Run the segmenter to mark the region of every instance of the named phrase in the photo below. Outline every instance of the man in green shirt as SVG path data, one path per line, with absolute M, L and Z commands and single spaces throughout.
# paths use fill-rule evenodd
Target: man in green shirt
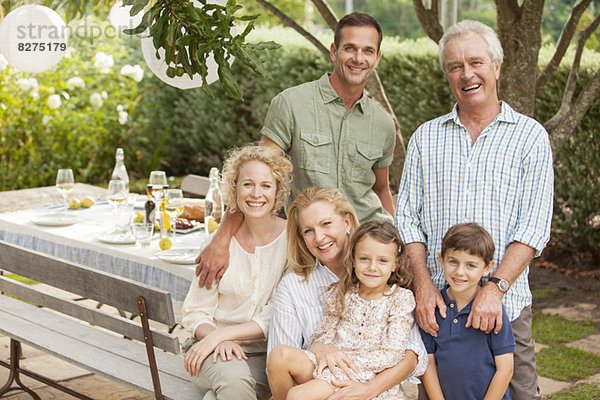
M 285 90 L 273 99 L 262 130 L 261 145 L 274 146 L 286 152 L 294 165 L 291 201 L 305 188 L 313 186 L 323 186 L 340 188 L 354 207 L 361 222 L 374 219 L 393 221 L 394 210 L 389 185 L 388 170 L 391 163 L 395 144 L 395 129 L 393 120 L 376 102 L 364 95 L 366 81 L 378 64 L 381 55 L 380 48 L 382 37 L 381 29 L 375 19 L 363 13 L 351 13 L 340 20 L 336 29 L 334 41 L 330 48 L 330 57 L 334 65 L 333 73 L 324 75 L 319 80 L 302 84 Z M 200 284 L 210 288 L 214 279 L 218 281 L 227 268 L 229 243 L 240 224 L 242 216 L 238 213 L 230 213 L 226 217 L 210 245 L 205 248 L 196 260 Z

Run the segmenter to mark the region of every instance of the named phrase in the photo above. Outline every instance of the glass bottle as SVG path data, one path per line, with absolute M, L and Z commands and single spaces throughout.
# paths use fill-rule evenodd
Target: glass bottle
M 209 176 L 210 185 L 205 200 L 205 218 L 204 222 L 205 228 L 205 233 L 208 235 L 216 230 L 221 222 L 224 207 L 222 202 L 222 198 L 220 190 L 220 185 L 219 172 L 217 168 L 213 167 L 210 171 Z
M 152 195 L 152 191 L 153 189 L 151 184 L 147 184 L 147 200 L 144 206 L 145 212 L 145 222 L 154 224 L 155 223 L 156 215 L 156 205 L 153 199 Z
M 111 175 L 111 180 L 121 180 L 125 182 L 125 186 L 128 194 L 129 190 L 129 179 L 127 171 L 124 162 L 124 153 L 122 148 L 117 148 L 115 159 L 116 157 L 115 165 L 114 169 Z

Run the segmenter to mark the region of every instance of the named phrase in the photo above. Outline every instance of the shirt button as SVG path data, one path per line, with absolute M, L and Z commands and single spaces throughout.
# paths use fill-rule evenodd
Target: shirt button
M 456 319 L 454 319 L 453 322 L 456 323 L 459 321 Z
M 454 303 L 451 303 L 450 306 L 452 308 L 454 308 Z
M 318 138 L 317 137 L 313 137 L 313 140 L 315 144 L 318 144 Z

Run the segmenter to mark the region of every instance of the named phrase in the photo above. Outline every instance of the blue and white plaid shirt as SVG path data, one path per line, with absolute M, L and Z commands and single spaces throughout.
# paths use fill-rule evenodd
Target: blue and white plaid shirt
M 549 241 L 553 202 L 553 164 L 548 134 L 538 122 L 513 110 L 508 104 L 501 102 L 501 113 L 483 131 L 472 146 L 469 133 L 459 119 L 456 105 L 451 113 L 425 123 L 419 127 L 410 140 L 399 190 L 395 223 L 405 243 L 422 242 L 426 245 L 427 263 L 434 285 L 441 290 L 446 282 L 438 256 L 444 234 L 453 224 L 465 222 L 478 222 L 493 236 L 496 248 L 495 259 L 497 268 L 509 244 L 516 241 L 534 248 L 537 256 Z M 517 318 L 524 307 L 531 304 L 532 299 L 528 281 L 528 266 L 510 288 L 503 301 L 511 321 Z

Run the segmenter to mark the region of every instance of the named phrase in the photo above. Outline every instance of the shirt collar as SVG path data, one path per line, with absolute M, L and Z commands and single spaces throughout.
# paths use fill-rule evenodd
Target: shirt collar
M 444 288 L 441 290 L 441 294 L 444 301 L 446 305 L 449 305 L 450 303 L 454 303 L 456 310 L 457 308 L 456 301 L 452 300 L 448 297 L 447 290 L 449 288 L 449 284 L 446 284 Z M 459 311 L 457 309 L 457 314 L 465 314 L 466 312 L 467 316 L 470 313 L 473 300 L 471 300 L 463 309 Z
M 492 125 L 500 121 L 508 123 L 517 123 L 517 118 L 516 113 L 507 103 L 503 101 L 499 101 L 501 107 L 501 111 L 490 125 Z M 451 112 L 447 114 L 442 117 L 441 122 L 443 124 L 451 121 L 458 125 L 462 125 L 459 119 L 458 112 L 458 103 L 455 103 Z
M 329 79 L 330 73 L 325 73 L 318 81 L 318 86 L 324 103 L 326 104 L 334 101 L 338 99 L 343 103 L 343 99 L 339 96 L 331 84 Z M 368 99 L 363 90 L 363 95 L 356 102 L 353 107 L 357 106 L 363 114 L 367 112 Z

